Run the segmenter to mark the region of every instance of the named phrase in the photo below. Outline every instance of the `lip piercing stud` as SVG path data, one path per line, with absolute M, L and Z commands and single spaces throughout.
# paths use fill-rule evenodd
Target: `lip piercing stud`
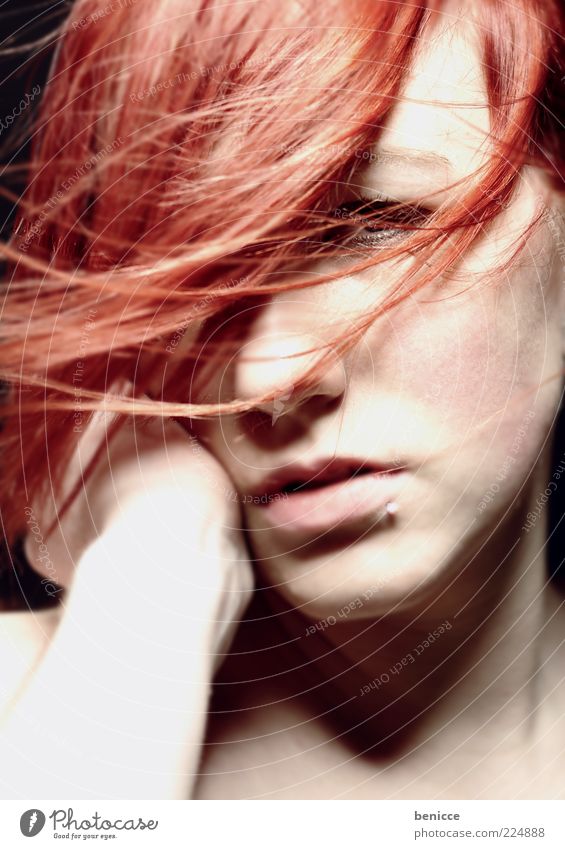
M 397 501 L 388 501 L 385 505 L 384 509 L 385 511 L 385 515 L 391 517 L 395 516 L 398 512 L 399 508 Z

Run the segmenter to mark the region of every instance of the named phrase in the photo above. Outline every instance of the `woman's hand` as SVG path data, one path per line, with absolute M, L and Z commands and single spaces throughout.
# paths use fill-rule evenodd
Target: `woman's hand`
M 189 798 L 198 767 L 213 674 L 229 645 L 253 589 L 252 573 L 240 528 L 239 501 L 226 474 L 216 460 L 176 422 L 157 420 L 139 430 L 123 429 L 54 536 L 46 539 L 51 561 L 62 566 L 58 582 L 67 587 L 62 621 L 43 658 L 2 725 L 2 762 L 8 795 L 15 797 Z M 33 545 L 25 547 L 33 565 Z

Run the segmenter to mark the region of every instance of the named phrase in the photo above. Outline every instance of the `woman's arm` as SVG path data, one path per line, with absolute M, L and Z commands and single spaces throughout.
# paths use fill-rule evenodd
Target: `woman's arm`
M 198 767 L 217 650 L 224 650 L 252 593 L 252 575 L 238 527 L 237 505 L 225 497 L 227 478 L 214 459 L 201 449 L 197 462 L 187 436 L 174 430 L 161 458 L 156 447 L 143 456 L 136 447 L 129 462 L 125 451 L 114 464 L 112 485 L 102 476 L 95 494 L 107 499 L 102 533 L 82 552 L 64 604 L 63 619 L 44 656 L 3 722 L 0 748 L 5 797 L 190 798 Z

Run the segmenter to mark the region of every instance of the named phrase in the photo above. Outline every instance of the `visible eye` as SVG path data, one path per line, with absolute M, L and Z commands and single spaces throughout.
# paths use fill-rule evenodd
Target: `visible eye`
M 346 203 L 334 209 L 332 216 L 336 221 L 336 228 L 331 228 L 327 237 L 333 242 L 354 247 L 379 248 L 405 237 L 411 232 L 422 227 L 431 215 L 431 210 L 415 205 L 401 204 L 392 200 L 370 200 L 362 198 Z

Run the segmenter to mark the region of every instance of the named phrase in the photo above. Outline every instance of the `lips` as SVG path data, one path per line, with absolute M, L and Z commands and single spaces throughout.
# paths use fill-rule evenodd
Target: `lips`
M 324 534 L 344 525 L 381 526 L 383 519 L 391 520 L 397 509 L 397 498 L 407 480 L 408 470 L 405 465 L 381 463 L 366 463 L 359 459 L 333 459 L 309 465 L 295 465 L 286 469 L 284 474 L 267 477 L 246 499 L 258 507 L 256 511 L 251 508 L 250 528 L 263 528 L 294 541 L 299 537 L 305 539 Z
M 402 464 L 368 462 L 355 458 L 327 458 L 308 464 L 294 464 L 265 478 L 250 491 L 249 495 L 256 499 L 262 496 L 273 496 L 277 494 L 289 496 L 309 490 L 323 488 L 335 483 L 345 482 L 364 475 L 373 474 L 387 475 L 397 473 L 406 467 Z

